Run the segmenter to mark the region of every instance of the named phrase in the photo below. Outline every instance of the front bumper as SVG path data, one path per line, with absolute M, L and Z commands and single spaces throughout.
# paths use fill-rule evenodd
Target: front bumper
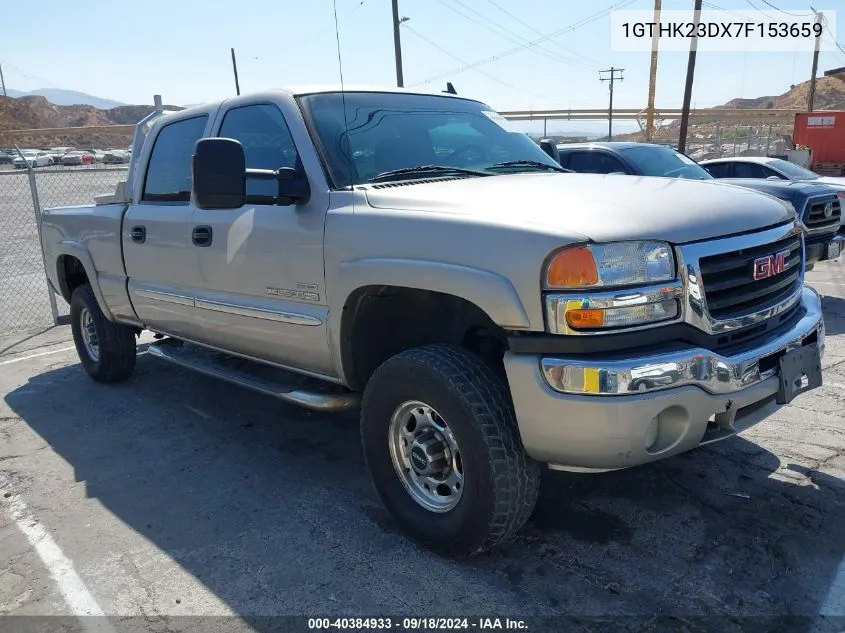
M 803 288 L 801 300 L 802 317 L 788 329 L 733 355 L 721 355 L 703 348 L 677 344 L 635 356 L 605 354 L 568 358 L 506 353 L 505 364 L 522 440 L 529 455 L 554 467 L 581 470 L 611 470 L 654 461 L 730 435 L 763 419 L 777 408 L 775 398 L 779 390 L 779 358 L 789 350 L 816 343 L 823 354 L 824 330 L 820 298 L 813 289 Z
M 837 259 L 845 245 L 845 236 L 832 233 L 824 236 L 817 236 L 814 238 L 806 238 L 805 243 L 806 263 L 810 266 L 818 262 Z

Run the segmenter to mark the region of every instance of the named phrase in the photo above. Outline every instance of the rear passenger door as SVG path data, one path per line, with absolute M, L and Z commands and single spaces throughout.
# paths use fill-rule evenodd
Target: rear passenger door
M 130 206 L 124 218 L 122 234 L 123 253 L 127 272 L 129 294 L 138 317 L 148 327 L 187 337 L 192 333 L 193 299 L 192 290 L 197 274 L 196 250 L 191 241 L 191 163 L 195 142 L 204 135 L 209 116 L 203 115 L 179 119 L 162 126 L 154 140 L 139 200 Z
M 758 179 L 763 179 L 776 174 L 756 163 L 748 162 L 742 162 L 738 161 L 733 164 L 733 177 L 743 179 L 751 178 Z
M 627 174 L 631 173 L 629 169 L 618 159 L 612 155 L 606 152 L 598 150 L 591 151 L 582 151 L 572 152 L 569 157 L 566 167 L 580 173 L 586 173 L 605 174 L 617 172 Z

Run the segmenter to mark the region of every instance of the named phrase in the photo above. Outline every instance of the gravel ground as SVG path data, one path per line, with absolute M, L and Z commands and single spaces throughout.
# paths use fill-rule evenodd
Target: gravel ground
M 87 379 L 77 361 L 66 327 L 0 341 L 0 492 L 0 591 L 0 628 L 35 630 L 35 624 L 73 629 L 76 619 L 13 618 L 105 612 L 113 625 L 140 630 L 307 630 L 307 624 L 267 616 L 371 615 L 391 617 L 449 615 L 525 618 L 530 630 L 845 631 L 845 611 L 845 355 L 845 289 L 839 263 L 820 264 L 807 278 L 823 295 L 828 334 L 823 385 L 739 437 L 649 466 L 596 476 L 546 472 L 536 513 L 514 542 L 490 554 L 460 564 L 439 558 L 404 539 L 373 493 L 360 452 L 356 416 L 314 414 L 141 355 L 135 375 L 125 384 L 104 387 Z M 46 533 L 71 563 L 83 589 L 67 594 L 67 569 L 50 572 L 30 540 L 42 543 Z M 536 617 L 566 615 L 575 620 L 543 622 Z M 234 616 L 219 621 L 199 616 Z
M 0 279 L 0 335 L 53 323 L 49 302 L 28 174 L 25 170 L 15 170 L 3 165 L 0 171 L 0 270 L 4 271 Z M 95 195 L 114 192 L 117 182 L 126 175 L 126 168 L 98 167 L 44 167 L 36 170 L 36 181 L 41 208 L 92 203 Z

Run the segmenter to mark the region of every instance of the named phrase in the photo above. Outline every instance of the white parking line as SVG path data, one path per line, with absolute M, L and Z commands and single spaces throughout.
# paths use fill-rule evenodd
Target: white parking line
M 24 361 L 29 359 L 47 355 L 54 354 L 75 349 L 74 345 L 61 348 L 37 353 L 0 362 L 0 366 L 7 365 L 15 363 Z
M 44 527 L 29 511 L 22 499 L 16 494 L 9 498 L 9 511 L 18 528 L 22 532 L 41 559 L 58 588 L 72 614 L 78 617 L 84 630 L 90 633 L 116 633 L 105 616 L 103 611 L 75 571 L 71 560 L 67 558 Z

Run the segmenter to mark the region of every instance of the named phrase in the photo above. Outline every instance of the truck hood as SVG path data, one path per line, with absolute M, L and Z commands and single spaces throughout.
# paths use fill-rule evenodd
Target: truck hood
M 395 183 L 366 188 L 368 203 L 375 208 L 455 214 L 494 224 L 534 225 L 564 232 L 575 232 L 596 242 L 642 239 L 656 239 L 680 243 L 725 236 L 783 223 L 794 218 L 794 213 L 777 199 L 750 189 L 709 181 L 699 181 L 653 177 L 567 173 L 534 173 L 493 176 L 409 184 Z
M 845 177 L 821 176 L 816 180 L 810 182 L 822 183 L 828 185 L 832 185 L 841 188 L 845 187 Z

